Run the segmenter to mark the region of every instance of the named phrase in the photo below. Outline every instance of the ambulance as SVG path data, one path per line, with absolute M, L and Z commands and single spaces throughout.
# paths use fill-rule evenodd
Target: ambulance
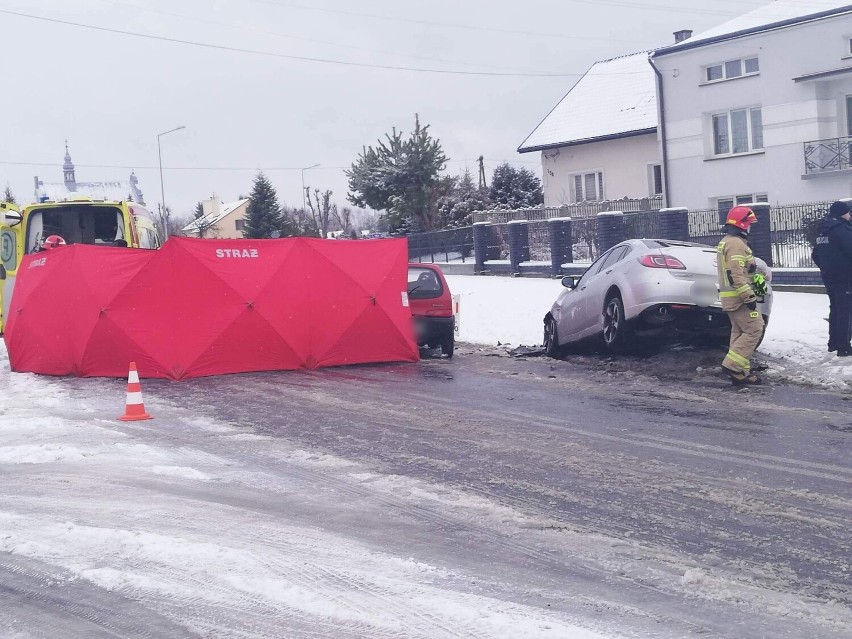
M 11 203 L 0 203 L 0 334 L 2 334 L 14 288 L 18 268 L 24 255 L 45 250 L 45 242 L 49 237 L 54 245 L 58 239 L 63 244 L 82 244 L 150 249 L 158 249 L 162 243 L 152 214 L 144 207 L 136 203 L 75 196 L 61 201 L 44 201 L 28 205 L 22 209 Z

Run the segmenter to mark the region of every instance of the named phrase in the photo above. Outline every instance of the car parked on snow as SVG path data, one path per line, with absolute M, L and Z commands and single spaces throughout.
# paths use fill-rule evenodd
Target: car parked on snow
M 408 278 L 407 293 L 412 314 L 416 342 L 420 347 L 441 348 L 442 354 L 452 359 L 454 348 L 454 332 L 455 324 L 451 292 L 440 267 L 433 264 L 411 263 L 408 268 Z
M 672 332 L 705 335 L 724 341 L 729 336 L 730 322 L 719 301 L 716 248 L 708 245 L 661 239 L 631 239 L 614 246 L 594 261 L 581 277 L 567 276 L 562 279 L 564 289 L 544 318 L 544 345 L 547 355 L 556 356 L 566 344 L 598 338 L 608 350 L 617 351 L 637 337 Z M 757 304 L 767 324 L 772 306 L 771 271 L 765 262 L 756 257 L 758 269 L 767 280 L 768 294 Z

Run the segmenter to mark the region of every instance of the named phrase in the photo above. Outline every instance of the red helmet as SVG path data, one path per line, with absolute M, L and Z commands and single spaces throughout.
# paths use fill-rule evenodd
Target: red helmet
M 55 248 L 59 246 L 65 246 L 66 242 L 61 236 L 53 234 L 45 238 L 42 244 L 42 249 L 46 250 Z
M 735 206 L 727 213 L 726 225 L 730 225 L 743 230 L 747 232 L 751 224 L 756 222 L 757 218 L 753 210 L 746 206 Z

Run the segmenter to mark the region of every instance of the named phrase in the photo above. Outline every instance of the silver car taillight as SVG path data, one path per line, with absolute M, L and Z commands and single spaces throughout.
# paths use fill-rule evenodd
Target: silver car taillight
M 686 270 L 685 265 L 678 259 L 665 254 L 657 255 L 650 254 L 642 256 L 639 260 L 641 265 L 651 268 L 661 268 L 681 270 Z

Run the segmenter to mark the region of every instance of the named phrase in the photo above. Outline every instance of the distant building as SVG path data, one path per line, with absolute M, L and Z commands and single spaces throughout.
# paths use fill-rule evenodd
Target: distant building
M 214 194 L 211 198 L 201 202 L 203 215 L 199 218 L 192 221 L 182 228 L 182 234 L 186 236 L 219 239 L 238 239 L 243 238 L 243 231 L 245 223 L 245 217 L 249 200 L 245 198 L 229 203 L 222 203 L 219 197 Z
M 138 179 L 132 171 L 127 181 L 81 182 L 76 181 L 75 167 L 69 152 L 68 145 L 66 141 L 63 169 L 63 182 L 44 182 L 38 176 L 34 176 L 34 196 L 36 202 L 44 200 L 57 201 L 70 198 L 76 195 L 88 197 L 95 199 L 107 199 L 121 201 L 133 201 L 145 206 L 144 196 L 138 185 Z

